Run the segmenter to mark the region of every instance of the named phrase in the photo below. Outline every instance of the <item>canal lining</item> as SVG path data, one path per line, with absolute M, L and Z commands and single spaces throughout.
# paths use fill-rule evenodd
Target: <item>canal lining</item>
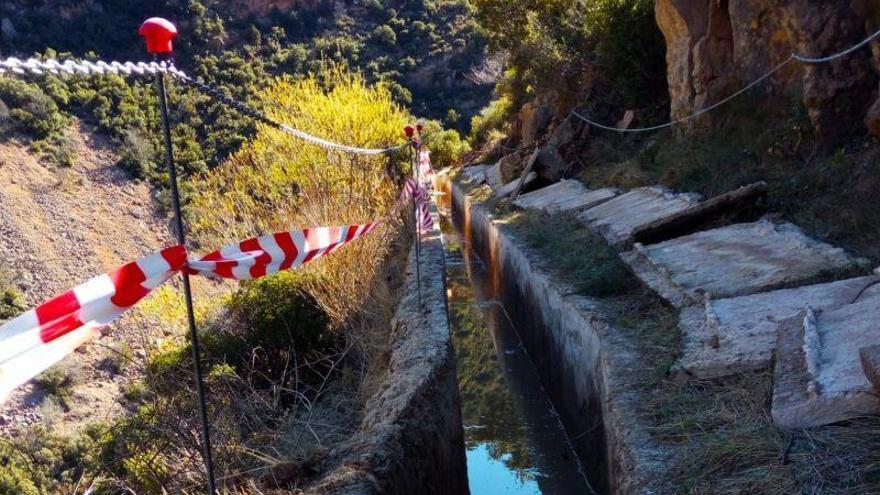
M 563 282 L 550 276 L 532 262 L 539 257 L 524 247 L 509 227 L 494 219 L 488 210 L 468 197 L 464 188 L 444 174 L 437 178 L 437 188 L 445 194 L 440 199 L 448 203 L 466 238 L 486 264 L 501 299 L 520 331 L 520 335 L 538 369 L 545 387 L 561 416 L 594 488 L 600 493 L 625 494 L 645 494 L 656 493 L 650 487 L 665 457 L 636 419 L 635 406 L 637 399 L 631 383 L 637 379 L 637 360 L 633 345 L 609 325 L 594 301 L 578 295 Z
M 496 495 L 500 493 L 539 493 L 549 495 L 590 495 L 594 493 L 562 421 L 539 377 L 537 368 L 522 342 L 517 329 L 505 307 L 497 300 L 484 263 L 452 228 L 451 218 L 445 215 L 442 230 L 447 258 L 447 281 L 452 335 L 458 364 L 463 418 L 468 456 L 468 476 L 473 495 Z

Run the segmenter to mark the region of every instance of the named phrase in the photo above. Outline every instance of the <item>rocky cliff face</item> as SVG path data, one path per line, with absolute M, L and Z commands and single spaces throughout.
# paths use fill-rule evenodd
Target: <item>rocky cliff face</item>
M 656 19 L 667 42 L 667 59 L 672 118 L 680 118 L 715 102 L 763 74 L 783 61 L 793 52 L 809 56 L 817 56 L 835 53 L 860 41 L 877 26 L 871 22 L 874 0 L 838 1 L 816 0 L 656 0 Z M 829 143 L 860 126 L 877 96 L 877 72 L 866 49 L 830 63 L 813 65 L 793 63 L 774 75 L 763 89 L 773 96 L 802 87 L 804 101 L 816 132 Z M 880 101 L 873 109 L 880 117 Z

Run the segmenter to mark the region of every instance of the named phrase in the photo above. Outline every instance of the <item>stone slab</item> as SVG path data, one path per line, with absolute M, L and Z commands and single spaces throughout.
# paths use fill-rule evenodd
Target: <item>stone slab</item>
M 772 412 L 774 423 L 791 428 L 805 428 L 835 423 L 863 415 L 880 413 L 880 398 L 863 371 L 859 355 L 860 348 L 879 343 L 878 321 L 880 321 L 880 290 L 873 289 L 866 292 L 857 302 L 829 312 L 817 313 L 807 306 L 798 316 L 783 323 L 778 334 Z
M 608 188 L 591 191 L 584 186 L 580 181 L 564 179 L 556 183 L 538 190 L 520 196 L 513 202 L 517 206 L 524 209 L 535 209 L 550 213 L 578 211 L 596 206 L 615 197 L 619 193 L 615 190 Z
M 849 256 L 844 250 L 810 238 L 794 224 L 763 221 L 739 224 L 697 233 L 648 246 L 636 243 L 632 251 L 622 254 L 622 258 L 644 282 L 675 306 L 680 307 L 703 303 L 705 296 L 715 299 L 741 296 L 830 279 L 837 273 L 859 269 L 866 265 L 867 261 Z
M 486 171 L 495 168 L 490 165 L 474 165 L 472 166 L 466 167 L 461 170 L 460 174 L 463 179 L 470 183 L 479 185 L 486 182 Z
M 880 279 L 874 275 L 829 283 L 718 300 L 708 299 L 704 305 L 685 308 L 681 311 L 679 325 L 682 335 L 683 353 L 673 367 L 673 373 L 680 378 L 712 379 L 744 372 L 770 368 L 775 349 L 779 323 L 797 316 L 807 304 L 819 311 L 831 311 L 849 304 L 876 287 Z
M 502 182 L 497 170 L 497 168 L 493 166 L 488 168 L 485 172 L 485 181 L 490 187 L 495 188 L 502 184 Z
M 520 187 L 521 178 L 518 178 L 500 187 L 495 190 L 494 197 L 499 199 L 504 198 L 514 193 Z M 525 178 L 523 182 L 523 186 L 526 186 L 530 184 L 537 178 L 537 174 L 531 171 Z
M 859 352 L 863 370 L 866 376 L 873 385 L 876 392 L 880 392 L 880 345 L 875 345 L 873 346 L 861 348 Z
M 609 200 L 597 206 L 587 209 L 579 214 L 579 219 L 601 235 L 612 245 L 617 246 L 625 245 L 631 242 L 633 232 L 637 229 L 670 215 L 678 213 L 698 203 L 701 196 L 694 194 L 681 194 L 673 193 L 663 188 L 657 186 L 636 189 Z

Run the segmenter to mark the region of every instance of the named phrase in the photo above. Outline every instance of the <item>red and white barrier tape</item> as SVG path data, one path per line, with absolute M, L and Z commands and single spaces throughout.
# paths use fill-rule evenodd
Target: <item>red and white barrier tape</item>
M 175 246 L 128 264 L 110 273 L 99 276 L 71 290 L 49 300 L 35 308 L 0 326 L 0 403 L 14 389 L 59 361 L 89 340 L 99 335 L 102 329 L 179 271 L 186 264 L 186 250 L 181 246 Z
M 99 335 L 104 328 L 182 269 L 193 275 L 240 280 L 253 280 L 317 260 L 370 233 L 385 220 L 365 224 L 339 227 L 320 227 L 279 233 L 250 239 L 224 247 L 195 261 L 189 261 L 185 247 L 174 246 L 132 262 L 110 273 L 99 276 L 43 303 L 37 307 L 0 326 L 0 403 L 4 402 L 10 392 L 61 360 L 82 345 Z M 401 195 L 400 206 L 412 199 L 417 206 L 419 228 L 430 229 L 433 224 L 428 205 L 431 197 L 425 187 L 408 178 Z M 392 214 L 401 211 L 399 205 Z
M 430 155 L 430 151 L 427 149 L 421 149 L 419 155 L 419 167 L 420 177 L 423 184 L 430 184 L 434 174 L 434 171 L 431 164 Z
M 250 239 L 234 244 L 229 245 L 198 260 L 189 262 L 187 267 L 188 273 L 215 278 L 222 278 L 238 280 L 252 280 L 306 264 L 329 254 L 351 242 L 373 231 L 381 222 L 373 222 L 368 224 L 342 227 L 322 227 L 279 233 Z
M 433 220 L 431 216 L 429 207 L 430 195 L 424 185 L 418 183 L 413 179 L 407 179 L 404 186 L 402 197 L 403 201 L 408 201 L 411 199 L 415 202 L 416 208 L 416 219 L 420 230 L 424 232 L 433 229 Z

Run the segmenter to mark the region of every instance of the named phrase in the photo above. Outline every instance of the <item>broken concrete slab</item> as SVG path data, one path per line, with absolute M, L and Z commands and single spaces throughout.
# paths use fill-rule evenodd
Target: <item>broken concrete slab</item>
M 460 176 L 469 183 L 477 184 L 478 185 L 486 182 L 486 171 L 495 167 L 491 165 L 475 165 L 467 167 L 461 169 Z
M 873 346 L 861 348 L 859 352 L 862 368 L 866 376 L 873 385 L 876 392 L 880 392 L 880 345 L 875 345 Z
M 880 342 L 877 322 L 880 318 L 880 291 L 876 286 L 863 294 L 859 301 L 836 310 L 818 314 L 808 305 L 799 316 L 782 323 L 778 335 L 772 411 L 774 423 L 791 428 L 805 428 L 835 423 L 863 415 L 880 413 L 880 398 L 863 371 L 859 355 L 859 348 Z
M 574 212 L 593 207 L 613 198 L 619 193 L 615 190 L 608 188 L 592 191 L 586 188 L 580 181 L 564 179 L 556 183 L 538 190 L 520 196 L 513 202 L 517 206 L 524 209 L 537 209 L 548 213 L 565 212 Z
M 778 223 L 762 220 L 757 222 L 738 224 L 697 233 L 648 246 L 636 243 L 632 251 L 622 254 L 621 258 L 627 263 L 638 277 L 673 305 L 680 307 L 703 303 L 705 295 L 715 299 L 741 296 L 809 283 L 813 283 L 840 278 L 839 274 L 864 268 L 867 261 L 849 256 L 844 250 L 810 238 L 798 227 L 789 223 Z
M 677 194 L 660 187 L 655 186 L 636 189 L 582 212 L 579 216 L 580 220 L 604 237 L 612 245 L 619 246 L 628 244 L 631 240 L 633 232 L 640 227 L 649 224 L 667 216 L 675 214 L 697 204 L 701 196 L 694 194 Z
M 880 282 L 880 277 L 868 276 L 835 282 L 719 300 L 708 299 L 704 305 L 685 308 L 681 311 L 679 325 L 682 335 L 683 353 L 671 370 L 679 378 L 712 379 L 749 371 L 770 368 L 775 349 L 778 329 L 781 322 L 797 316 L 806 303 L 819 311 L 831 311 L 852 303 L 865 292 Z
M 717 196 L 672 215 L 667 216 L 656 221 L 638 228 L 632 233 L 633 241 L 645 244 L 660 242 L 699 230 L 697 227 L 715 219 L 725 213 L 752 206 L 758 198 L 767 193 L 767 182 L 760 181 Z
M 512 194 L 520 187 L 520 183 L 523 182 L 523 186 L 530 184 L 537 178 L 537 174 L 534 172 L 530 172 L 524 179 L 524 181 L 518 178 L 496 189 L 494 196 L 495 198 L 500 199 L 504 198 Z
M 485 179 L 485 183 L 494 189 L 501 185 L 501 180 L 497 170 L 495 166 L 490 166 L 484 173 Z

